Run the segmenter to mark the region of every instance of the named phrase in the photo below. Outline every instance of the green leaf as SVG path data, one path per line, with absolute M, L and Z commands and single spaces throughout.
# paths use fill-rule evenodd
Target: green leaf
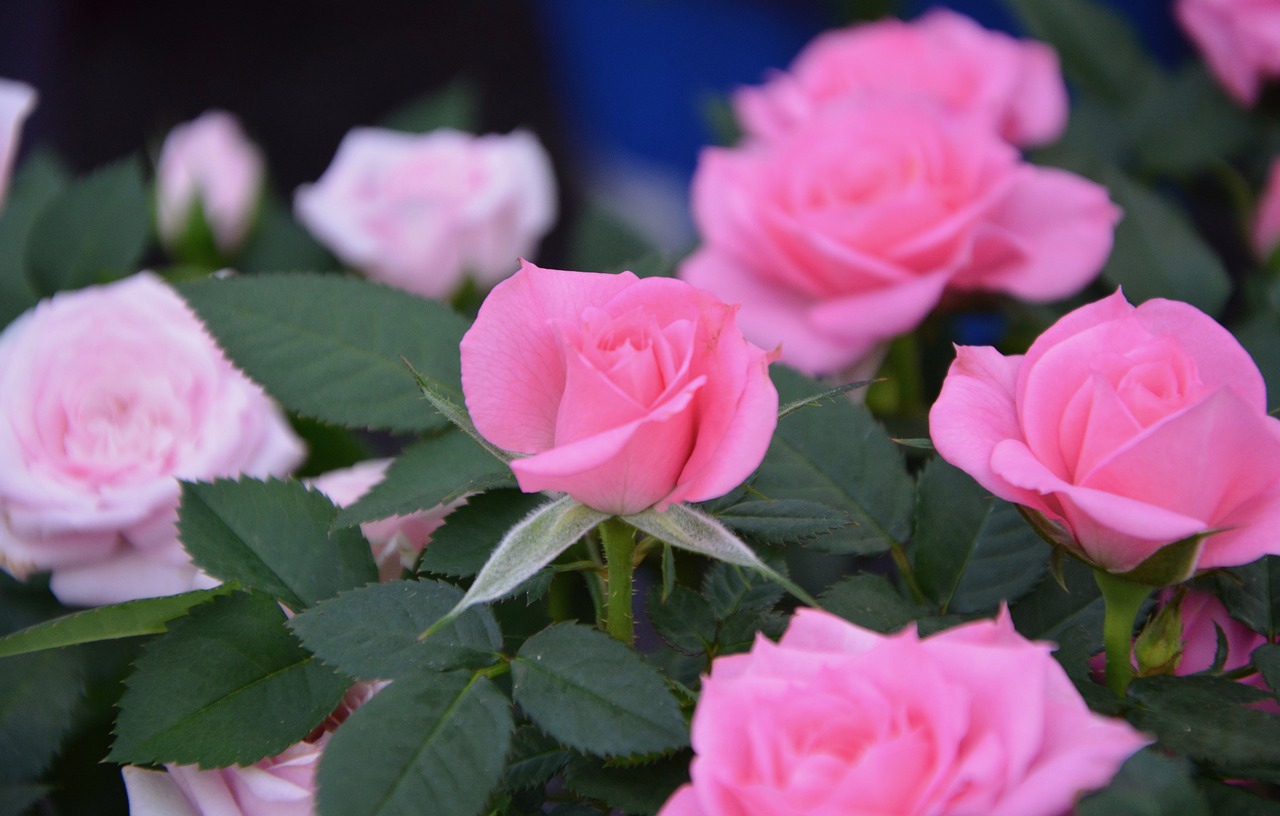
M 765 501 L 761 500 L 740 502 L 714 513 L 716 518 L 739 533 L 763 544 L 780 545 L 806 542 L 849 526 L 853 522 L 846 512 L 816 502 L 797 499 Z
M 920 479 L 917 500 L 915 530 L 912 543 L 917 578 L 925 592 L 946 612 L 988 612 L 1001 602 L 1015 600 L 1033 588 L 1045 572 L 1050 551 L 1048 545 L 1028 526 L 1013 505 L 995 498 L 965 473 L 937 457 L 929 462 Z
M 1201 788 L 1213 814 L 1222 814 L 1226 816 L 1280 816 L 1280 802 L 1261 798 L 1236 785 L 1208 780 L 1201 780 Z
M 688 505 L 674 504 L 661 513 L 651 508 L 622 518 L 638 529 L 668 544 L 718 560 L 755 570 L 786 589 L 799 599 L 811 605 L 817 604 L 804 590 L 764 562 L 744 543 L 712 517 Z
M 470 577 L 479 572 L 508 531 L 547 500 L 544 494 L 527 494 L 515 489 L 497 489 L 469 498 L 466 504 L 450 513 L 446 518 L 444 525 L 433 533 L 430 545 L 423 552 L 418 566 L 419 572 L 459 577 Z
M 927 613 L 903 598 L 885 576 L 863 573 L 848 577 L 831 586 L 821 597 L 822 608 L 862 627 L 883 633 L 895 632 Z
M 684 654 L 695 655 L 706 653 L 716 641 L 717 620 L 710 603 L 701 595 L 685 587 L 677 586 L 664 601 L 662 587 L 653 587 L 649 592 L 646 612 L 659 636 L 674 649 Z
M 1251 656 L 1252 664 L 1261 674 L 1268 687 L 1272 690 L 1273 695 L 1280 694 L 1280 645 L 1272 644 L 1265 644 L 1255 649 Z
M 38 624 L 0 638 L 0 658 L 43 650 L 98 641 L 166 632 L 170 621 L 187 613 L 191 608 L 220 595 L 228 594 L 235 587 L 226 585 L 214 589 L 193 591 L 170 596 L 142 599 L 80 611 Z
M 146 247 L 150 229 L 149 206 L 137 160 L 130 158 L 108 165 L 77 181 L 42 208 L 30 228 L 25 247 L 25 264 L 35 290 L 42 296 L 117 279 L 136 272 Z
M 340 426 L 408 432 L 429 431 L 444 424 L 421 399 L 419 390 L 405 369 L 405 358 L 431 378 L 452 389 L 460 389 L 458 344 L 467 327 L 466 321 L 440 304 L 367 281 L 332 275 L 290 273 L 256 277 L 240 277 L 184 283 L 177 287 L 234 362 L 288 408 L 309 417 Z
M 1215 576 L 1219 595 L 1231 615 L 1254 630 L 1273 639 L 1280 633 L 1280 556 L 1265 556 L 1253 563 L 1218 572 Z
M 566 765 L 571 755 L 570 751 L 532 725 L 526 724 L 516 728 L 507 762 L 503 787 L 512 791 L 543 786 Z
M 1187 175 L 1208 169 L 1247 146 L 1254 134 L 1254 123 L 1250 116 L 1229 98 L 1200 61 L 1187 63 L 1174 77 L 1155 86 L 1138 100 L 1140 107 L 1134 155 L 1145 171 L 1160 174 Z M 1169 111 L 1177 111 L 1178 127 L 1169 127 Z
M 778 411 L 778 419 L 782 419 L 800 409 L 825 404 L 833 404 L 841 399 L 849 392 L 872 385 L 877 380 L 862 380 L 844 384 L 817 394 L 808 395 L 791 401 L 780 407 Z
M 318 774 L 317 812 L 322 816 L 384 816 L 423 813 L 471 816 L 480 812 L 489 795 L 502 778 L 505 758 L 514 726 L 509 702 L 487 678 L 459 672 L 412 675 L 399 679 L 373 697 L 336 730 L 321 759 Z
M 515 485 L 510 468 L 496 462 L 464 434 L 451 430 L 410 445 L 392 462 L 383 478 L 358 500 L 340 511 L 335 521 L 335 527 L 347 527 L 448 504 L 470 493 L 482 492 L 491 488 Z
M 581 209 L 571 228 L 568 253 L 571 263 L 567 268 L 587 270 L 620 270 L 633 260 L 647 255 L 655 251 L 649 241 L 607 208 L 595 202 L 587 202 Z
M 452 392 L 446 385 L 430 378 L 409 365 L 409 371 L 420 388 L 422 395 L 443 417 L 468 436 L 485 451 L 504 464 L 525 455 L 503 449 L 493 444 L 478 431 L 462 403 L 456 399 L 457 394 Z
M 41 798 L 50 792 L 50 786 L 42 784 L 19 783 L 15 784 L 0 784 L 0 816 L 23 816 L 31 812 L 31 808 L 36 805 Z
M 1074 816 L 1211 816 L 1207 803 L 1192 781 L 1192 769 L 1186 760 L 1167 756 L 1149 748 L 1139 752 L 1126 761 L 1107 788 L 1083 799 L 1073 810 Z
M 470 609 L 431 638 L 420 642 L 417 635 L 453 608 L 462 597 L 462 591 L 452 585 L 434 581 L 401 581 L 365 586 L 320 603 L 290 620 L 289 626 L 320 659 L 344 673 L 367 680 L 400 678 L 411 673 L 482 667 L 494 663 L 502 646 L 502 636 L 490 609 L 479 607 Z
M 711 606 L 717 620 L 724 620 L 736 612 L 771 608 L 782 596 L 784 590 L 777 584 L 761 574 L 747 571 L 740 567 L 723 562 L 712 564 L 704 575 L 701 588 L 702 594 Z
M 751 486 L 769 499 L 796 499 L 814 501 L 847 513 L 854 525 L 815 540 L 814 548 L 841 554 L 873 554 L 887 551 L 894 541 L 903 542 L 909 536 L 914 498 L 914 484 L 907 472 L 902 453 L 865 408 L 839 399 L 829 404 L 797 412 L 780 421 L 767 454 Z M 770 373 L 783 399 L 789 401 L 826 390 L 823 386 L 784 367 L 773 366 Z
M 1062 562 L 1062 576 L 1067 589 L 1063 588 L 1053 576 L 1044 576 L 1036 588 L 1011 605 L 1010 610 L 1016 629 L 1029 639 L 1055 641 L 1061 640 L 1068 630 L 1078 631 L 1087 637 L 1082 642 L 1092 653 L 1101 648 L 1104 608 L 1101 595 L 1093 576 L 1093 570 L 1072 557 Z
M 761 633 L 773 640 L 777 640 L 784 632 L 790 619 L 782 613 L 769 610 L 753 609 L 745 609 L 733 613 L 718 624 L 716 636 L 716 653 L 721 655 L 748 651 L 755 642 L 757 635 Z
M 525 713 L 547 733 L 571 747 L 596 755 L 610 756 L 654 753 L 688 745 L 688 730 L 675 699 L 660 674 L 632 650 L 595 629 L 566 622 L 548 628 L 528 639 L 512 662 L 514 699 Z
M 263 594 L 233 593 L 196 608 L 147 645 L 126 682 L 127 689 L 120 699 L 115 741 L 108 759 L 123 764 L 197 764 L 205 768 L 251 763 L 279 753 L 304 737 L 327 717 L 340 702 L 351 681 L 312 658 L 285 626 L 285 614 L 274 600 Z
M 382 121 L 381 127 L 413 133 L 424 133 L 441 128 L 448 128 L 476 133 L 480 127 L 480 114 L 477 90 L 472 83 L 459 78 L 442 89 L 431 92 L 400 107 Z
M 368 543 L 356 529 L 329 530 L 338 510 L 324 494 L 293 481 L 245 479 L 209 483 L 183 482 L 178 524 L 180 538 L 196 565 L 215 577 L 269 593 L 296 612 L 343 590 L 377 581 L 378 575 Z
M 9 657 L 0 660 L 0 782 L 34 781 L 53 760 L 64 739 L 77 724 L 74 715 L 85 694 L 83 655 L 79 652 L 58 651 Z
M 24 251 L 28 234 L 39 211 L 64 190 L 70 179 L 70 173 L 60 161 L 46 153 L 36 153 L 24 162 L 12 179 L 4 207 L 0 214 L 0 329 L 37 302 L 40 296 L 26 271 Z
M 1205 242 L 1183 214 L 1154 192 L 1116 169 L 1103 173 L 1100 180 L 1108 186 L 1112 199 L 1124 210 L 1124 217 L 1116 228 L 1114 249 L 1101 274 L 1108 284 L 1122 286 L 1128 299 L 1136 304 L 1155 297 L 1170 298 L 1187 302 L 1212 315 L 1219 313 L 1231 291 L 1231 283 L 1221 259 Z
M 258 220 L 245 245 L 235 257 L 235 269 L 247 274 L 307 271 L 336 271 L 341 267 L 326 250 L 319 244 L 294 219 L 289 209 L 269 194 L 261 202 Z
M 689 767 L 691 756 L 687 753 L 681 753 L 639 765 L 612 766 L 599 759 L 580 756 L 573 759 L 567 767 L 564 779 L 566 787 L 578 794 L 603 802 L 611 808 L 639 816 L 649 816 L 656 814 L 679 786 L 689 781 Z

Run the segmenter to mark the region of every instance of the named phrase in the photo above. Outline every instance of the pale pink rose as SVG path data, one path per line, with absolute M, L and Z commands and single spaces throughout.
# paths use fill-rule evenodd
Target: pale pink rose
M 957 117 L 971 119 L 1014 144 L 1028 146 L 1051 142 L 1063 134 L 1068 116 L 1068 98 L 1055 51 L 1042 42 L 1019 40 L 1001 32 L 987 30 L 966 16 L 939 8 L 911 22 L 889 19 L 823 33 L 803 49 L 787 72 L 774 75 L 765 85 L 740 89 L 733 98 L 734 109 L 746 133 L 774 139 L 832 103 L 871 96 L 925 101 L 939 105 Z
M 1265 386 L 1256 366 L 1233 336 L 1202 312 L 1184 303 L 1154 298 L 1135 308 L 1119 292 L 1067 314 L 1039 337 L 1024 356 L 1003 356 L 991 347 L 960 347 L 930 415 L 930 431 L 938 452 L 994 494 L 1043 514 L 1072 540 L 1068 545 L 1084 560 L 1107 571 L 1125 573 L 1170 543 L 1208 532 L 1187 567 L 1191 571 L 1244 564 L 1280 549 L 1280 421 L 1267 415 Z M 1169 584 L 1187 576 L 1170 575 Z
M 131 816 L 312 816 L 315 812 L 315 778 L 321 756 L 332 734 L 353 711 L 373 696 L 387 683 L 357 683 L 347 694 L 339 707 L 324 724 L 305 740 L 295 744 L 276 756 L 264 759 L 252 765 L 203 770 L 195 766 L 168 765 L 165 771 L 154 771 L 127 765 L 122 771 L 129 798 Z
M 0 78 L 0 210 L 4 205 L 10 176 L 17 152 L 22 125 L 36 104 L 37 96 L 35 90 L 28 85 L 18 81 Z
M 1258 101 L 1263 81 L 1280 77 L 1280 3 L 1276 0 L 1178 0 L 1173 10 L 1180 24 L 1202 53 L 1212 73 L 1233 98 L 1243 105 L 1252 106 Z
M 1266 183 L 1261 193 L 1254 216 L 1252 226 L 1252 238 L 1253 248 L 1259 258 L 1267 260 L 1280 242 L 1280 158 L 1272 161 Z
M 800 816 L 804 814 L 891 814 L 902 816 L 1063 816 L 1079 795 L 1107 784 L 1126 758 L 1151 741 L 1125 723 L 1091 713 L 1051 653 L 1053 645 L 1028 641 L 1015 631 L 1006 610 L 995 620 L 974 621 L 921 640 L 913 626 L 886 637 L 817 610 L 799 609 L 778 644 L 759 636 L 750 653 L 717 658 L 703 684 L 693 719 L 691 783 L 679 789 L 659 816 Z
M 477 136 L 445 128 L 421 135 L 359 127 L 345 136 L 330 167 L 316 184 L 302 186 L 295 195 L 296 217 L 340 259 L 374 279 L 428 297 L 441 298 L 453 293 L 468 275 L 487 288 L 515 271 L 519 257 L 533 252 L 556 218 L 556 193 L 550 159 L 536 138 L 525 131 Z
M 395 516 L 361 525 L 361 532 L 371 545 L 381 581 L 391 581 L 400 578 L 403 569 L 410 568 L 431 538 L 431 534 L 443 524 L 447 514 L 462 502 L 458 502 L 445 506 L 439 506 L 405 516 Z M 363 461 L 349 468 L 327 472 L 311 480 L 311 485 L 325 494 L 338 506 L 344 507 L 358 500 L 383 478 L 391 459 Z
M 261 477 L 285 474 L 300 462 L 305 450 L 280 411 L 258 387 L 233 368 L 180 297 L 154 275 L 143 273 L 111 284 L 58 294 L 18 317 L 0 336 L 0 566 L 19 578 L 38 570 L 52 570 L 51 590 L 66 604 L 95 605 L 179 592 L 213 583 L 197 572 L 176 537 L 174 522 L 180 479 L 205 480 L 244 473 Z
M 998 291 L 1035 302 L 1056 300 L 1077 292 L 1095 277 L 1110 252 L 1118 211 L 1102 187 L 1065 171 L 1022 163 L 1016 150 L 980 124 L 949 118 L 927 105 L 873 102 L 828 106 L 779 139 L 704 150 L 693 183 L 693 211 L 704 245 L 680 267 L 680 277 L 742 307 L 739 322 L 749 339 L 767 348 L 782 344 L 782 360 L 810 374 L 834 373 L 851 366 L 879 344 L 918 325 L 948 288 Z
M 684 501 L 698 501 L 721 496 L 740 484 L 761 463 L 776 425 L 778 395 L 767 373 L 771 355 L 745 341 L 734 321 L 735 309 L 679 280 L 542 269 L 526 262 L 514 276 L 498 285 L 483 303 L 476 321 L 461 341 L 461 372 L 467 407 L 480 433 L 496 446 L 533 455 L 514 460 L 511 466 L 523 491 L 560 491 L 597 510 L 622 515 Z
M 178 242 L 186 231 L 194 207 L 198 201 L 219 250 L 225 253 L 233 253 L 243 244 L 256 215 L 263 186 L 264 162 L 261 152 L 246 136 L 235 117 L 224 111 L 215 110 L 174 128 L 164 141 L 156 167 L 157 219 L 159 235 L 169 246 Z

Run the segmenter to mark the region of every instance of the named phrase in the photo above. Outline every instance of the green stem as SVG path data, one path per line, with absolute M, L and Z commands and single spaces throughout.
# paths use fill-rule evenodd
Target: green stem
M 1134 675 L 1132 663 L 1133 631 L 1136 619 L 1141 606 L 1153 590 L 1151 586 L 1135 583 L 1102 570 L 1095 570 L 1094 575 L 1103 597 L 1105 610 L 1103 632 L 1106 664 L 1105 673 L 1106 685 L 1119 696 L 1123 697 Z
M 632 557 L 635 546 L 635 529 L 621 518 L 613 517 L 601 523 L 598 527 L 604 547 L 607 572 L 606 630 L 609 635 L 629 646 L 634 644 L 634 625 L 632 603 L 634 567 Z
M 896 540 L 891 545 L 890 552 L 899 573 L 916 603 L 923 604 L 927 602 L 927 597 L 919 584 L 909 559 L 903 546 Z

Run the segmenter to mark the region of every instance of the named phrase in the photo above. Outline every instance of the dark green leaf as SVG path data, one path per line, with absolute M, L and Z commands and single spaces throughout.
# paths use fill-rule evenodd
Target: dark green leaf
M 688 730 L 677 703 L 660 675 L 635 652 L 593 628 L 568 623 L 553 626 L 525 641 L 512 664 L 515 700 L 540 728 L 567 745 L 589 753 L 607 756 L 652 753 L 688 745 Z
M 762 633 L 767 637 L 775 640 L 783 634 L 790 619 L 780 612 L 770 610 L 752 609 L 744 609 L 733 613 L 723 620 L 717 628 L 715 643 L 717 654 L 727 654 L 747 651 L 754 643 L 758 634 Z
M 735 504 L 715 514 L 716 518 L 742 535 L 764 544 L 781 545 L 805 542 L 849 526 L 852 522 L 847 513 L 816 502 L 798 499 L 765 501 L 746 501 Z
M 572 227 L 569 239 L 569 256 L 572 264 L 567 268 L 597 271 L 623 269 L 628 262 L 651 253 L 654 249 L 646 239 L 611 211 L 597 204 L 589 203 L 580 212 Z
M 821 597 L 822 608 L 860 626 L 883 633 L 895 632 L 912 621 L 923 616 L 925 611 L 905 600 L 884 576 L 865 573 L 846 578 L 833 585 Z
M 501 633 L 490 609 L 475 606 L 430 638 L 419 642 L 420 633 L 455 606 L 463 592 L 450 584 L 433 581 L 400 581 L 386 584 L 374 584 L 340 594 L 291 619 L 290 626 L 308 648 L 323 661 L 345 673 L 366 680 L 398 678 L 414 672 L 475 668 L 493 663 L 502 645 Z
M 356 529 L 329 530 L 338 510 L 326 496 L 297 482 L 245 479 L 201 483 L 183 482 L 178 525 L 180 538 L 196 564 L 215 577 L 269 593 L 296 612 L 345 590 L 378 580 L 369 545 Z
M 75 612 L 65 616 L 38 624 L 0 638 L 0 657 L 96 641 L 166 632 L 169 621 L 186 614 L 190 608 L 231 591 L 231 587 L 225 586 L 209 590 L 200 590 L 169 596 L 142 599 Z
M 322 816 L 382 816 L 423 813 L 468 816 L 479 813 L 489 795 L 501 779 L 514 725 L 509 701 L 485 677 L 453 672 L 412 675 L 395 681 L 360 708 L 335 733 L 324 751 L 318 774 L 317 812 Z
M 1065 558 L 1063 562 L 1062 576 L 1067 588 L 1065 592 L 1053 576 L 1044 576 L 1036 588 L 1011 605 L 1011 612 L 1017 630 L 1026 637 L 1036 640 L 1058 641 L 1067 630 L 1078 630 L 1086 636 L 1085 644 L 1091 653 L 1101 648 L 1104 609 L 1101 594 L 1093 578 L 1091 569 L 1073 558 Z
M 758 492 L 771 499 L 797 499 L 817 502 L 846 513 L 853 521 L 853 525 L 815 540 L 814 548 L 835 553 L 871 554 L 886 551 L 894 541 L 904 542 L 910 533 L 914 487 L 899 449 L 865 408 L 838 399 L 830 404 L 796 412 L 780 421 L 769 451 L 752 484 Z M 823 386 L 777 364 L 770 369 L 782 399 L 789 401 L 826 390 Z
M 50 201 L 62 192 L 70 180 L 70 173 L 58 160 L 49 154 L 36 153 L 24 162 L 12 179 L 4 207 L 0 214 L 0 327 L 4 326 L 36 303 L 40 296 L 27 273 L 25 263 L 25 246 L 28 234 L 39 211 Z
M 32 782 L 52 761 L 64 738 L 76 724 L 72 716 L 84 696 L 83 653 L 76 651 L 56 651 L 0 659 L 0 782 Z
M 1134 155 L 1148 172 L 1185 175 L 1208 169 L 1244 147 L 1251 140 L 1253 123 L 1249 115 L 1231 100 L 1198 60 L 1187 64 L 1170 80 L 1157 84 L 1139 100 L 1141 109 Z
M 526 494 L 514 489 L 497 489 L 468 499 L 467 504 L 450 513 L 443 526 L 433 533 L 431 544 L 424 550 L 419 565 L 419 572 L 461 577 L 471 577 L 481 569 L 505 534 L 532 511 L 547 501 L 543 494 Z
M 1074 810 L 1075 816 L 1210 816 L 1208 805 L 1192 781 L 1192 770 L 1186 761 L 1164 755 L 1152 749 L 1144 749 L 1127 760 L 1107 788 L 1082 800 Z
M 570 751 L 532 725 L 525 724 L 516 729 L 507 763 L 504 782 L 504 788 L 515 790 L 543 786 L 566 765 L 571 755 Z
M 1208 780 L 1202 780 L 1201 788 L 1213 814 L 1224 816 L 1280 816 L 1280 802 L 1261 798 L 1236 785 Z
M 329 253 L 322 247 L 297 223 L 288 209 L 268 195 L 262 202 L 257 222 L 245 245 L 235 259 L 235 269 L 247 274 L 310 271 L 332 271 L 340 268 Z
M 677 586 L 664 601 L 661 586 L 650 589 L 646 611 L 659 636 L 674 649 L 685 654 L 694 655 L 705 653 L 716 640 L 716 618 L 711 606 L 704 597 L 685 587 Z
M 1231 283 L 1221 260 L 1199 235 L 1184 215 L 1154 192 L 1114 168 L 1100 179 L 1109 188 L 1112 199 L 1124 210 L 1124 217 L 1116 229 L 1114 249 L 1102 273 L 1108 283 L 1123 287 L 1126 297 L 1135 304 L 1157 296 L 1185 301 L 1212 315 L 1220 311 L 1231 291 Z
M 1220 572 L 1215 577 L 1221 599 L 1231 615 L 1256 631 L 1274 639 L 1280 632 L 1280 556 L 1266 556 L 1255 562 Z
M 1275 694 L 1280 693 L 1280 645 L 1272 644 L 1265 644 L 1255 649 L 1251 657 L 1253 666 L 1260 672 L 1267 685 Z M 1222 631 L 1219 626 L 1218 632 L 1221 639 Z
M 1264 379 L 1270 407 L 1274 409 L 1280 405 L 1280 321 L 1274 314 L 1261 313 L 1255 315 L 1245 322 L 1232 327 L 1232 332 L 1256 363 Z
M 119 703 L 115 740 L 109 759 L 124 764 L 198 764 L 205 768 L 250 763 L 274 755 L 298 741 L 328 717 L 341 700 L 351 681 L 315 660 L 285 627 L 285 615 L 274 600 L 263 594 L 234 593 L 196 608 L 146 647 L 126 683 L 128 687 Z
M 146 246 L 150 227 L 149 206 L 138 164 L 135 159 L 126 159 L 104 167 L 77 181 L 42 208 L 30 228 L 25 246 L 25 264 L 35 290 L 43 296 L 66 290 L 117 279 L 136 272 Z
M 603 802 L 612 808 L 640 816 L 656 814 L 679 786 L 689 781 L 690 754 L 682 752 L 644 764 L 614 767 L 599 759 L 579 756 L 570 761 L 565 774 L 565 785 L 575 793 Z
M 945 610 L 963 613 L 991 611 L 1002 601 L 1014 600 L 1029 591 L 1045 573 L 1050 547 L 1030 528 L 1011 504 L 994 498 L 965 473 L 937 457 L 928 464 L 920 480 L 912 545 L 917 576 L 923 590 Z
M 703 578 L 702 593 L 710 604 L 716 618 L 722 620 L 741 610 L 770 608 L 783 596 L 783 589 L 762 575 L 724 562 L 717 562 L 709 568 Z
M 510 468 L 496 461 L 464 434 L 454 429 L 418 442 L 404 450 L 390 465 L 383 479 L 358 500 L 340 512 L 334 526 L 345 527 L 428 509 L 453 502 L 468 493 L 481 492 L 495 487 L 515 485 Z
M 467 327 L 466 321 L 440 304 L 367 281 L 331 275 L 290 273 L 185 283 L 178 287 L 234 362 L 287 407 L 301 414 L 340 426 L 416 432 L 442 427 L 445 421 L 425 403 L 403 360 L 449 388 L 460 389 L 458 344 Z
M 38 802 L 50 789 L 48 785 L 27 783 L 7 784 L 0 783 L 0 816 L 22 816 L 31 812 L 30 808 Z
M 448 128 L 471 132 L 479 132 L 480 123 L 478 94 L 472 83 L 459 79 L 439 90 L 434 91 L 399 108 L 384 119 L 381 127 L 413 133 L 424 133 L 441 128 Z

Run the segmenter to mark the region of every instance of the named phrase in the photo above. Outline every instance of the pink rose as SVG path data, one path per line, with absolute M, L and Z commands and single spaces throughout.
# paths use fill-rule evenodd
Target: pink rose
M 939 454 L 998 496 L 1036 511 L 1061 528 L 1077 556 L 1109 572 L 1126 573 L 1168 544 L 1207 533 L 1185 567 L 1185 572 L 1244 564 L 1270 553 L 1280 553 L 1280 421 L 1267 415 L 1264 383 L 1255 364 L 1235 339 L 1210 318 L 1186 303 L 1155 299 L 1135 308 L 1119 293 L 1069 313 L 1041 335 L 1024 356 L 1005 357 L 990 347 L 960 347 L 930 415 L 930 431 Z M 1177 583 L 1187 575 L 1170 575 L 1166 583 Z
M 131 816 L 312 816 L 315 812 L 315 775 L 324 749 L 334 732 L 356 708 L 367 701 L 387 683 L 358 683 L 348 692 L 339 708 L 315 733 L 276 756 L 264 759 L 252 765 L 203 770 L 195 766 L 170 765 L 163 771 L 153 771 L 133 766 L 121 769 L 128 792 Z
M 966 16 L 939 8 L 912 22 L 889 19 L 821 34 L 800 53 L 787 73 L 779 73 L 763 86 L 744 88 L 734 96 L 734 108 L 745 130 L 752 135 L 775 138 L 834 102 L 871 96 L 934 102 L 956 116 L 971 119 L 1014 144 L 1028 146 L 1052 142 L 1064 132 L 1068 114 L 1068 98 L 1055 51 L 1045 43 L 1017 40 L 1004 33 L 987 30 Z
M 403 569 L 412 567 L 416 558 L 430 540 L 431 534 L 444 523 L 445 516 L 461 502 L 403 516 L 395 516 L 361 525 L 361 531 L 372 547 L 382 582 L 399 579 Z M 382 480 L 391 460 L 382 459 L 361 462 L 351 467 L 322 474 L 311 481 L 312 486 L 324 493 L 338 506 L 343 507 L 355 502 Z
M 734 321 L 735 309 L 679 280 L 542 269 L 525 262 L 519 272 L 493 289 L 461 343 L 462 384 L 470 414 L 480 433 L 497 446 L 531 455 L 510 464 L 523 491 L 558 491 L 602 512 L 624 515 L 683 501 L 699 501 L 723 495 L 741 483 L 762 461 L 776 424 L 778 397 L 767 370 L 771 355 L 745 341 Z
M 231 254 L 243 244 L 256 215 L 263 184 L 264 162 L 260 151 L 248 140 L 235 117 L 225 111 L 209 111 L 192 121 L 175 127 L 164 140 L 156 168 L 158 230 L 166 244 L 172 245 L 179 241 L 187 229 L 193 208 L 198 201 L 219 250 Z
M 1231 96 L 1244 106 L 1253 106 L 1260 96 L 1262 81 L 1280 76 L 1280 3 L 1275 0 L 1178 0 L 1173 10 L 1181 26 L 1202 52 L 1210 70 Z
M 421 135 L 361 127 L 347 134 L 329 168 L 317 183 L 299 188 L 294 202 L 298 219 L 343 261 L 382 282 L 434 299 L 450 295 L 468 275 L 487 288 L 513 272 L 519 256 L 531 253 L 556 219 L 556 194 L 550 160 L 535 137 L 525 132 L 476 136 L 445 128 Z
M 1280 242 L 1280 158 L 1272 162 L 1266 183 L 1259 199 L 1252 223 L 1252 241 L 1254 250 L 1259 258 L 1266 261 Z
M 1124 760 L 1150 741 L 1125 723 L 1092 714 L 1051 654 L 1052 645 L 1027 641 L 1014 630 L 1006 610 L 995 620 L 974 621 L 921 640 L 913 626 L 889 637 L 868 631 L 822 611 L 800 608 L 777 645 L 760 636 L 749 653 L 718 658 L 704 682 L 692 723 L 692 783 L 679 789 L 659 816 L 788 816 L 804 814 L 894 814 L 898 816 L 1062 816 L 1080 794 L 1106 785 Z
M 180 297 L 153 275 L 146 272 L 114 283 L 55 295 L 18 318 L 0 334 L 0 566 L 19 578 L 34 570 L 52 570 L 52 590 L 65 604 L 94 605 L 174 593 L 212 582 L 196 572 L 176 537 L 175 512 L 179 497 L 178 478 L 204 480 L 244 473 L 256 476 L 283 475 L 300 462 L 305 450 L 276 406 L 228 362 Z
M 1118 212 L 1102 187 L 1064 171 L 1024 164 L 1014 148 L 974 121 L 951 120 L 927 105 L 870 102 L 829 106 L 777 140 L 749 142 L 740 148 L 705 150 L 693 182 L 693 214 L 702 234 L 704 245 L 681 266 L 680 277 L 743 307 L 739 320 L 750 340 L 768 348 L 782 343 L 782 360 L 810 374 L 836 373 L 863 358 L 879 344 L 918 325 L 948 288 L 993 290 L 1034 301 L 1051 301 L 1078 292 L 1096 275 L 1110 252 Z
M 1265 637 L 1231 617 L 1223 603 L 1215 596 L 1208 592 L 1193 590 L 1186 594 L 1180 608 L 1182 627 L 1183 651 L 1175 671 L 1175 675 L 1189 675 L 1209 670 L 1214 666 L 1218 645 L 1218 629 L 1226 638 L 1227 654 L 1222 670 L 1231 671 L 1249 665 L 1254 649 L 1268 642 Z M 1268 688 L 1261 676 L 1255 673 L 1242 681 L 1262 689 Z M 1165 592 L 1164 603 L 1169 599 Z
M 0 78 L 0 209 L 2 209 L 5 201 L 8 183 L 17 152 L 21 127 L 35 105 L 37 97 L 35 90 L 28 85 L 18 81 Z

